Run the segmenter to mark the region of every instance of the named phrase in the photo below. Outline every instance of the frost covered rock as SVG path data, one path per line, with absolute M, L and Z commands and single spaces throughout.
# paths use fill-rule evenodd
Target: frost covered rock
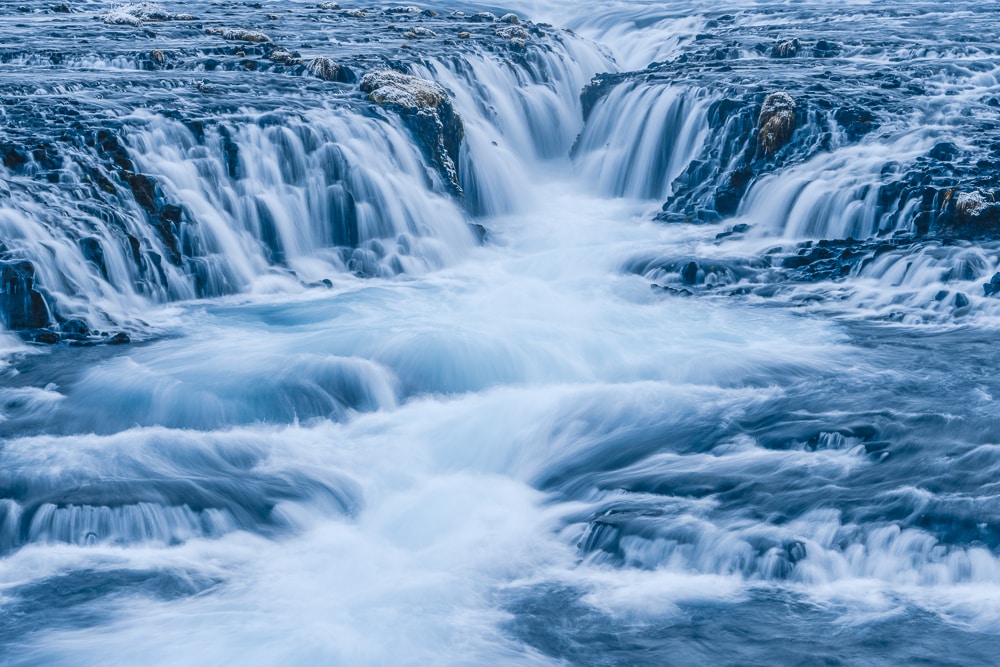
M 461 142 L 464 137 L 464 125 L 444 88 L 434 82 L 393 70 L 375 70 L 362 77 L 360 85 L 362 91 L 368 94 L 370 100 L 378 104 L 391 106 L 399 112 L 422 149 L 435 165 L 453 193 L 460 195 L 462 191 L 459 185 L 458 165 Z
M 291 66 L 301 64 L 302 60 L 295 54 L 284 49 L 278 48 L 272 51 L 269 55 L 268 58 L 273 62 Z
M 141 2 L 115 6 L 102 16 L 104 23 L 112 25 L 126 25 L 139 26 L 144 21 L 166 21 L 174 19 L 174 15 L 168 12 L 158 5 L 150 2 Z
M 520 42 L 523 43 L 531 39 L 530 33 L 523 28 L 517 25 L 512 25 L 507 27 L 497 28 L 495 31 L 496 36 L 516 42 Z
M 345 83 L 352 83 L 355 79 L 355 75 L 347 68 L 337 63 L 326 57 L 317 57 L 308 63 L 307 70 L 313 75 L 325 81 Z
M 367 15 L 366 11 L 361 9 L 354 9 L 350 10 L 345 10 L 344 15 L 354 18 L 365 18 Z
M 979 191 L 967 192 L 959 193 L 956 198 L 956 209 L 959 216 L 970 218 L 976 218 L 984 216 L 995 203 L 987 199 L 986 195 Z
M 796 103 L 791 96 L 783 92 L 771 93 L 764 101 L 759 115 L 758 124 L 760 128 L 758 135 L 758 144 L 761 150 L 767 155 L 772 155 L 786 145 L 795 129 L 795 113 Z
M 495 15 L 489 12 L 479 12 L 470 17 L 470 20 L 477 22 L 495 22 L 498 20 Z
M 436 83 L 394 70 L 377 70 L 365 74 L 360 83 L 362 91 L 368 93 L 371 100 L 379 104 L 392 104 L 411 109 L 438 109 L 448 99 L 446 91 Z
M 242 41 L 254 43 L 262 43 L 271 41 L 270 37 L 264 33 L 255 31 L 240 29 L 229 29 L 221 31 L 221 35 L 224 39 L 232 41 Z
M 418 7 L 412 6 L 400 6 L 388 8 L 384 10 L 386 14 L 414 14 L 422 12 Z
M 340 5 L 335 2 L 323 2 L 319 4 L 318 3 L 317 8 L 325 10 L 340 10 Z
M 436 37 L 437 33 L 429 29 L 419 26 L 414 26 L 407 30 L 403 35 L 406 39 L 414 39 Z

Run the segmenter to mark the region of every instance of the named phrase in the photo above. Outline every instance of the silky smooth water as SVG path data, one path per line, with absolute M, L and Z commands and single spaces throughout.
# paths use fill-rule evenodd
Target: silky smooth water
M 85 185 L 42 186 L 9 178 L 11 194 L 0 200 L 3 239 L 35 260 L 43 282 L 62 306 L 134 332 L 132 346 L 34 347 L 3 331 L 0 341 L 0 665 L 400 665 L 993 664 L 1000 644 L 1000 446 L 995 305 L 978 288 L 999 263 L 991 244 L 930 244 L 908 257 L 889 253 L 845 281 L 797 286 L 776 299 L 670 295 L 650 287 L 670 272 L 628 268 L 678 256 L 735 260 L 793 240 L 867 236 L 880 227 L 859 189 L 884 177 L 885 162 L 915 160 L 935 142 L 924 119 L 908 117 L 862 144 L 840 144 L 756 182 L 733 219 L 707 226 L 653 222 L 673 180 L 709 141 L 704 109 L 721 95 L 703 80 L 623 85 L 583 120 L 578 91 L 598 72 L 639 69 L 671 55 L 716 16 L 802 33 L 871 27 L 873 47 L 837 63 L 843 69 L 891 56 L 875 45 L 904 28 L 928 33 L 912 49 L 934 50 L 933 27 L 972 20 L 976 6 L 909 3 L 878 18 L 879 3 L 797 4 L 517 3 L 508 9 L 575 32 L 521 63 L 480 48 L 421 56 L 413 70 L 448 87 L 467 128 L 461 166 L 465 200 L 452 199 L 395 117 L 365 112 L 350 86 L 327 90 L 288 75 L 259 76 L 244 90 L 228 71 L 134 74 L 134 56 L 160 39 L 182 52 L 189 40 L 165 23 L 159 38 L 95 21 L 112 3 L 78 2 L 67 16 L 0 9 L 6 39 L 21 39 L 0 75 L 39 79 L 23 102 L 109 90 L 93 108 L 127 120 L 129 156 L 186 208 L 192 261 L 138 282 L 106 219 L 78 215 Z M 315 50 L 392 51 L 396 44 L 348 39 L 306 2 L 263 2 L 264 9 L 201 0 L 161 4 L 233 26 L 262 25 L 264 11 L 283 13 L 273 29 Z M 55 25 L 117 35 L 118 60 L 85 46 L 56 66 L 40 54 Z M 107 239 L 108 276 L 100 275 L 59 221 L 71 219 Z M 348 194 L 358 212 L 360 239 L 333 225 Z M 991 71 L 940 84 L 1000 92 Z M 203 139 L 167 112 L 176 103 L 207 122 Z M 125 210 L 146 252 L 165 253 L 163 242 Z M 933 296 L 943 288 L 968 292 L 972 304 L 961 313 Z M 209 100 L 176 89 L 196 76 L 220 91 Z M 243 169 L 229 173 L 222 131 L 238 146 Z M 715 234 L 747 219 L 753 232 L 720 242 Z M 81 68 L 79 90 L 59 88 L 71 65 Z M 432 4 L 440 13 L 482 6 Z M 942 274 L 960 263 L 968 271 L 956 280 Z M 140 104 L 166 90 L 174 101 Z M 480 245 L 468 222 L 487 230 Z

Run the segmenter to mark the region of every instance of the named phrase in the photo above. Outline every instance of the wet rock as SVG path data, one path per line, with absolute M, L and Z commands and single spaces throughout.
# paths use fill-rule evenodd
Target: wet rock
M 822 58 L 832 57 L 840 53 L 840 47 L 838 44 L 821 39 L 813 46 L 813 57 Z
M 433 161 L 454 194 L 461 194 L 457 167 L 461 142 L 464 137 L 464 123 L 454 108 L 446 90 L 436 83 L 394 70 L 378 70 L 366 74 L 361 80 L 360 89 L 369 95 L 369 99 L 378 104 L 391 106 L 399 111 L 423 149 Z
M 33 264 L 26 260 L 0 262 L 0 318 L 7 329 L 15 331 L 46 328 L 51 320 L 51 316 L 43 294 L 35 288 L 35 269 Z
M 475 22 L 494 22 L 498 21 L 497 17 L 493 14 L 489 12 L 478 12 L 468 19 Z
M 354 9 L 350 10 L 346 10 L 343 15 L 353 18 L 366 18 L 367 14 L 365 10 L 359 9 Z
M 417 14 L 422 12 L 418 7 L 412 6 L 400 6 L 388 8 L 383 11 L 387 14 Z
M 499 21 L 505 23 L 516 25 L 520 25 L 521 21 L 517 15 L 513 13 L 507 13 L 500 17 Z
M 60 326 L 60 332 L 63 339 L 80 341 L 85 340 L 90 336 L 90 328 L 86 321 L 74 318 L 66 321 Z
M 150 56 L 154 63 L 162 65 L 166 60 L 166 55 L 162 50 L 156 49 L 150 52 Z
M 777 92 L 767 96 L 763 102 L 758 121 L 760 129 L 758 133 L 758 145 L 765 155 L 773 155 L 788 143 L 795 129 L 795 112 L 796 104 L 791 96 L 783 92 Z
M 325 81 L 344 83 L 355 83 L 356 77 L 350 69 L 325 57 L 319 57 L 314 59 L 308 64 L 307 69 L 310 73 Z
M 695 285 L 697 282 L 699 267 L 697 262 L 691 261 L 682 268 L 680 275 L 683 282 L 688 285 Z
M 53 12 L 58 13 L 70 13 L 71 9 L 67 3 L 61 3 L 53 7 Z
M 793 39 L 780 42 L 773 47 L 771 51 L 771 56 L 775 58 L 788 58 L 796 56 L 800 49 L 800 44 L 798 39 Z
M 341 8 L 339 4 L 335 2 L 323 2 L 319 4 L 318 3 L 317 8 L 325 10 L 338 10 Z
M 108 345 L 123 345 L 131 343 L 131 338 L 127 333 L 123 332 L 117 332 L 106 341 Z
M 79 240 L 78 245 L 85 259 L 95 265 L 104 279 L 108 281 L 108 276 L 104 250 L 99 240 L 94 237 L 87 237 Z
M 985 296 L 992 296 L 1000 293 L 1000 271 L 994 274 L 989 282 L 983 284 L 984 292 Z
M 466 31 L 462 31 L 457 34 L 458 39 L 470 39 L 472 35 L 471 34 L 471 33 Z
M 970 301 L 966 295 L 960 292 L 956 293 L 954 302 L 955 308 L 964 308 L 970 305 Z

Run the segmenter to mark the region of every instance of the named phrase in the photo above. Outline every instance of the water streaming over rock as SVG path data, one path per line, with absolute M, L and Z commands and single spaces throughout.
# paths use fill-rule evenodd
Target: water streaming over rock
M 417 7 L 303 2 L 24 0 L 0 9 L 0 665 L 192 664 L 991 664 L 1000 642 L 1000 513 L 995 330 L 1000 309 L 1000 205 L 995 200 L 1000 109 L 995 11 L 975 3 L 698 3 L 513 1 L 509 7 L 437 2 Z

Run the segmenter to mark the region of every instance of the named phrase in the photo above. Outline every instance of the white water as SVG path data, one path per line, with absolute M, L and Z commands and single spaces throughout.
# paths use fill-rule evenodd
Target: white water
M 531 598 L 567 588 L 574 602 L 618 633 L 682 622 L 699 605 L 738 609 L 770 595 L 835 617 L 817 633 L 924 612 L 942 624 L 992 636 L 1000 629 L 1000 558 L 986 546 L 941 540 L 930 530 L 852 515 L 825 497 L 870 475 L 860 505 L 876 509 L 898 503 L 920 516 L 937 503 L 985 503 L 977 485 L 933 492 L 902 479 L 886 484 L 863 438 L 836 433 L 839 424 L 867 418 L 891 430 L 922 414 L 963 426 L 952 452 L 928 453 L 926 487 L 946 468 L 993 473 L 1000 461 L 994 444 L 973 445 L 973 416 L 993 410 L 991 385 L 962 366 L 954 405 L 928 407 L 916 397 L 924 374 L 857 345 L 837 320 L 741 300 L 664 298 L 621 267 L 645 254 L 725 255 L 734 246 L 714 243 L 716 229 L 650 222 L 703 132 L 698 117 L 708 98 L 685 103 L 670 89 L 622 100 L 625 122 L 649 108 L 685 121 L 615 124 L 610 103 L 597 110 L 574 161 L 566 157 L 582 125 L 575 92 L 604 61 L 598 51 L 574 41 L 570 63 L 554 57 L 538 80 L 483 55 L 455 69 L 432 59 L 421 73 L 449 87 L 466 122 L 465 183 L 491 242 L 475 246 L 463 212 L 443 195 L 399 124 L 319 108 L 286 126 L 244 125 L 238 137 L 245 179 L 228 176 L 222 146 L 200 147 L 181 124 L 151 115 L 133 135 L 134 156 L 198 222 L 187 231 L 206 259 L 209 293 L 236 295 L 163 307 L 148 295 L 101 307 L 139 313 L 166 336 L 78 364 L 72 355 L 24 372 L 33 382 L 0 387 L 3 422 L 12 428 L 0 451 L 1 482 L 31 497 L 0 506 L 0 604 L 17 604 L 35 584 L 40 628 L 3 640 L 10 665 L 565 664 L 565 660 L 510 630 Z M 856 192 L 879 173 L 892 148 L 863 146 L 828 154 L 757 184 L 740 215 L 759 225 L 739 250 L 827 233 L 808 226 L 824 210 L 844 234 L 873 232 Z M 871 264 L 846 306 L 873 312 L 933 301 L 957 252 L 973 273 L 956 287 L 970 291 L 998 261 L 989 250 L 928 248 L 916 260 L 888 255 Z M 384 244 L 363 279 L 332 251 L 331 213 L 342 203 L 341 179 L 358 200 L 363 241 Z M 667 56 L 670 48 L 643 40 L 626 50 L 626 27 L 605 29 L 620 64 Z M 615 549 L 583 549 L 601 519 L 629 527 Z M 725 505 L 731 489 L 745 489 L 766 517 Z M 766 416 L 790 425 L 779 449 L 765 440 L 782 436 L 752 427 Z M 168 279 L 179 299 L 195 295 L 190 276 Z M 794 426 L 812 420 L 821 436 L 812 444 Z M 657 179 L 624 178 L 660 161 Z M 298 282 L 331 278 L 332 289 L 305 289 Z M 894 401 L 867 392 L 899 384 Z M 602 152 L 598 135 L 631 151 Z M 771 488 L 780 508 L 752 494 Z M 701 492 L 717 480 L 732 480 L 732 488 Z M 805 549 L 794 564 L 787 544 Z M 58 612 L 74 593 L 84 601 Z M 784 636 L 762 620 L 760 633 Z M 898 440 L 918 437 L 919 422 Z

